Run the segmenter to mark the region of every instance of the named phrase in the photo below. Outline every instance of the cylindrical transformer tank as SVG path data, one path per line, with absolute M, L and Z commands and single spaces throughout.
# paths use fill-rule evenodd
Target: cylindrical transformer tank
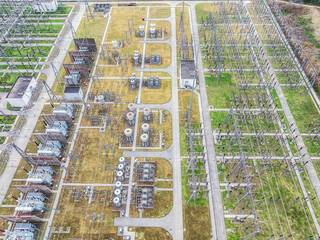
M 121 190 L 119 189 L 115 189 L 114 193 L 116 197 L 119 197 L 117 198 L 121 199 Z
M 120 163 L 125 165 L 125 158 L 124 157 L 120 157 L 119 160 L 119 165 Z
M 132 129 L 128 128 L 124 130 L 124 133 L 126 137 L 131 137 L 132 135 Z
M 145 123 L 141 125 L 143 126 L 142 127 L 143 133 L 147 133 L 149 130 L 149 124 Z
M 142 134 L 140 137 L 141 141 L 144 143 L 148 142 L 149 138 L 150 137 L 146 134 Z
M 121 207 L 121 203 L 119 198 L 117 197 L 116 196 L 113 200 L 113 202 L 116 206 L 117 207 Z
M 104 102 L 104 96 L 102 95 L 98 95 L 97 98 L 100 104 L 104 104 L 105 100 Z
M 15 211 L 20 212 L 26 213 L 30 213 L 35 210 L 34 209 L 33 207 L 24 206 L 20 206 L 19 208 L 19 206 L 15 208 Z
M 118 170 L 120 171 L 124 171 L 124 165 L 122 164 L 118 164 Z
M 128 120 L 130 121 L 134 120 L 134 116 L 133 112 L 128 112 L 127 115 L 126 115 Z
M 123 172 L 122 171 L 118 171 L 117 174 L 118 179 L 121 181 L 125 180 L 124 179 Z
M 138 66 L 139 64 L 139 54 L 137 49 L 134 54 L 134 58 L 133 56 L 135 66 Z
M 115 183 L 115 187 L 121 190 L 122 190 L 122 183 L 119 181 L 118 181 Z
M 129 103 L 128 105 L 128 109 L 131 113 L 132 112 L 135 110 L 135 106 L 134 103 Z
M 149 108 L 144 108 L 143 111 L 144 116 L 149 116 L 151 112 L 151 109 Z
M 156 58 L 156 62 L 157 64 L 161 64 L 161 58 L 159 54 L 157 54 Z
M 139 31 L 142 32 L 144 31 L 144 26 L 142 25 L 139 26 Z
M 117 40 L 113 40 L 112 43 L 113 47 L 116 48 L 117 48 Z

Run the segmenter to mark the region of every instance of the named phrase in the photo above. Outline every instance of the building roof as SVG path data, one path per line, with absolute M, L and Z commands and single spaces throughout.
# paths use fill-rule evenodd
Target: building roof
M 181 60 L 181 79 L 194 79 L 195 71 L 195 65 L 194 60 Z
M 6 98 L 22 98 L 30 83 L 33 78 L 32 76 L 19 76 L 13 85 L 9 93 L 8 93 Z
M 111 4 L 105 3 L 98 3 L 94 4 L 94 7 L 111 7 Z
M 64 93 L 78 93 L 82 90 L 81 89 L 80 87 L 66 87 Z
M 93 38 L 77 38 L 79 39 L 74 39 L 74 41 L 76 44 L 91 45 L 95 45 L 95 39 Z

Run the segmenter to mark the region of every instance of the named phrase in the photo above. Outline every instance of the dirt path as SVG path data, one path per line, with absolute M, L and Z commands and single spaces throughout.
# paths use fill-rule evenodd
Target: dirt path
M 317 40 L 320 40 L 320 8 L 314 8 L 310 9 L 310 16 L 312 20 L 312 26 L 314 30 L 314 34 Z
M 307 4 L 292 3 L 291 3 L 287 1 L 278 0 L 275 2 L 278 2 L 290 4 L 298 6 L 308 7 L 309 8 L 313 8 L 320 9 L 320 6 L 311 5 Z

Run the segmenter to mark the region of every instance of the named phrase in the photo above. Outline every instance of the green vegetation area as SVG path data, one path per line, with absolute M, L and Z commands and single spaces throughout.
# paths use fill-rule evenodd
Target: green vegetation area
M 258 178 L 253 179 L 253 183 L 256 184 L 255 191 L 255 198 L 260 199 L 267 198 L 268 208 L 263 204 L 258 205 L 259 201 L 256 201 L 256 207 L 260 221 L 261 231 L 255 239 L 266 239 L 268 235 L 273 231 L 277 234 L 281 235 L 282 228 L 285 232 L 290 233 L 289 228 L 291 228 L 294 237 L 298 239 L 305 239 L 305 237 L 311 235 L 315 228 L 312 222 L 311 216 L 306 206 L 298 203 L 292 204 L 294 200 L 301 196 L 302 192 L 296 178 L 295 174 L 291 175 L 287 172 L 283 174 L 286 170 L 286 166 L 281 166 L 280 161 L 273 161 L 273 166 L 262 173 L 260 170 L 260 177 L 261 183 L 257 182 Z M 232 213 L 237 214 L 241 209 L 242 205 L 240 204 L 236 206 L 235 204 L 238 200 L 236 196 L 238 192 L 231 191 L 227 197 L 227 192 L 222 193 L 224 205 L 225 209 L 234 209 Z M 243 235 L 243 231 L 246 224 L 232 223 L 226 220 L 226 224 L 227 228 L 235 230 L 230 233 L 230 239 L 240 239 Z M 227 179 L 227 181 L 233 182 L 235 175 L 228 177 L 229 171 L 233 168 L 232 164 L 225 164 L 225 166 L 219 165 L 219 169 L 221 173 L 220 179 Z M 255 166 L 263 167 L 265 163 L 258 161 L 248 160 L 249 170 L 249 174 L 253 174 L 251 169 Z M 319 216 L 320 210 L 316 208 L 316 215 Z M 313 192 L 310 193 L 310 198 L 315 196 Z M 278 200 L 270 201 L 272 197 L 276 198 Z M 301 221 L 305 223 L 309 222 L 312 224 L 301 224 Z
M 309 3 L 317 5 L 320 5 L 320 0 L 304 0 L 304 3 Z
M 19 73 L 7 73 L 2 77 L 0 79 L 0 83 L 5 85 L 9 85 L 9 86 L 13 85 L 16 80 L 17 77 L 20 76 L 20 74 Z M 33 74 L 27 73 L 21 73 L 21 75 L 22 75 L 25 76 L 34 76 L 36 78 L 38 74 L 38 73 Z
M 8 57 L 13 58 L 12 60 L 16 62 L 27 62 L 23 65 L 15 65 L 15 68 L 20 70 L 29 69 L 41 69 L 43 65 L 33 66 L 26 63 L 29 61 L 35 63 L 38 61 L 44 62 L 50 51 L 53 46 L 29 46 L 26 43 L 24 47 L 5 47 L 5 52 Z M 35 25 L 27 28 L 30 32 L 35 34 L 34 37 L 40 37 L 38 36 L 47 37 L 54 37 L 58 35 L 62 28 L 64 24 L 60 24 L 51 26 L 43 25 L 41 26 Z M 12 86 L 17 78 L 21 74 L 17 73 L 5 73 L 0 79 L 0 83 L 6 86 Z M 53 13 L 47 13 L 50 14 L 59 14 L 63 13 L 67 14 L 71 11 L 72 7 L 65 7 L 65 11 L 60 6 L 57 11 Z M 37 40 L 36 43 L 52 43 L 52 41 L 48 40 Z M 25 72 L 21 75 L 27 76 L 31 75 L 35 77 L 38 75 Z M 56 19 L 55 20 L 53 16 L 52 22 L 64 22 L 65 20 Z M 0 92 L 7 92 L 11 89 L 4 88 L 0 88 Z M 0 65 L 0 69 L 7 69 L 8 65 Z M 26 15 L 28 12 L 32 9 L 26 9 Z M 4 59 L 0 59 L 0 62 L 4 62 Z M 25 41 L 18 41 L 18 42 L 22 43 Z M 39 12 L 35 15 L 40 14 Z
M 153 227 L 134 227 L 136 228 L 129 229 L 129 231 L 133 230 L 135 233 L 135 239 L 140 240 L 171 240 L 172 238 L 171 236 L 165 229 Z
M 309 41 L 317 48 L 320 48 L 320 42 L 318 38 L 317 40 L 314 34 L 314 28 L 310 25 L 312 25 L 312 19 L 309 17 L 299 17 L 298 20 L 298 24 L 297 22 L 296 27 L 302 27 L 303 29 L 303 35 L 307 36 L 309 37 Z M 318 4 L 320 4 L 320 1 L 318 0 Z
M 1 88 L 0 86 L 0 92 L 9 92 L 10 90 L 10 88 Z
M 50 16 L 55 14 L 69 14 L 72 9 L 72 7 L 68 7 L 64 6 L 64 10 L 63 7 L 59 6 L 57 9 L 57 11 L 53 12 L 44 13 L 47 15 L 51 15 Z M 39 15 L 42 13 L 35 13 L 33 14 Z M 61 15 L 63 16 L 65 15 Z
M 227 73 L 221 73 L 218 81 L 218 74 L 214 75 L 214 74 L 209 75 L 204 79 L 206 80 L 208 101 L 209 105 L 211 105 L 215 108 L 231 108 L 232 104 L 230 97 L 231 98 L 234 91 L 235 82 L 232 80 L 232 76 L 231 73 L 225 72 Z
M 219 124 L 223 122 L 226 117 L 228 113 L 228 111 L 211 111 L 210 114 L 211 119 L 212 129 L 213 130 L 217 129 Z
M 7 109 L 13 111 L 20 111 L 21 108 L 16 108 L 11 106 L 11 105 L 8 101 L 7 104 Z
M 64 7 L 64 10 L 60 5 L 57 9 L 57 11 L 49 13 L 47 13 L 51 15 L 54 14 L 63 14 L 61 13 L 65 14 L 69 14 L 71 12 L 72 8 L 73 7 Z
M 211 229 L 211 225 L 209 209 L 209 203 L 206 197 L 207 192 L 205 191 L 198 192 L 195 203 L 193 198 L 190 201 L 188 205 L 187 202 L 191 196 L 191 192 L 189 188 L 189 179 L 191 176 L 191 170 L 186 171 L 188 165 L 187 160 L 183 160 L 181 169 L 182 171 L 182 183 L 183 205 L 183 215 L 185 226 L 184 239 L 210 239 Z M 203 167 L 203 162 L 199 161 L 195 164 L 196 166 L 195 175 L 201 179 L 205 176 L 205 170 Z
M 0 82 L 5 84 L 6 85 L 13 85 L 16 80 L 16 76 L 17 77 L 21 74 L 15 73 L 16 74 L 6 73 L 0 80 Z
M 8 57 L 16 57 L 21 58 L 21 54 L 24 58 L 27 58 L 28 55 L 31 59 L 32 60 L 36 61 L 35 57 L 46 57 L 50 51 L 52 47 L 53 46 L 39 46 L 39 48 L 35 46 L 31 48 L 32 47 L 25 46 L 27 47 L 20 47 L 19 50 L 15 48 L 11 47 L 7 47 L 6 46 L 5 51 Z
M 3 144 L 6 138 L 7 137 L 0 137 L 0 144 Z
M 13 115 L 3 116 L 2 114 L 0 117 L 0 124 L 6 123 L 4 124 L 13 124 L 17 116 Z
M 210 239 L 212 229 L 211 222 L 208 199 L 206 195 L 207 191 L 201 186 L 202 191 L 198 191 L 197 194 L 195 204 L 193 199 L 191 199 L 188 205 L 187 203 L 192 192 L 189 181 L 192 176 L 192 172 L 191 168 L 186 171 L 188 167 L 188 160 L 184 159 L 181 163 L 182 187 L 183 213 L 183 219 L 185 231 L 184 234 L 184 239 L 192 240 L 195 239 Z M 191 149 L 189 144 L 186 144 L 187 138 L 186 130 L 188 122 L 184 122 L 185 115 L 191 99 L 191 92 L 184 91 L 180 91 L 179 94 L 180 118 L 180 148 L 181 156 L 187 156 Z M 200 129 L 200 116 L 198 98 L 194 97 L 193 100 L 193 106 L 191 112 L 191 121 L 192 127 L 198 133 Z M 195 180 L 200 182 L 204 179 L 206 172 L 204 163 L 198 158 L 195 164 L 194 174 L 197 179 Z M 193 137 L 193 152 L 200 156 L 203 150 L 202 141 L 199 137 Z
M 31 27 L 28 27 L 28 30 L 32 33 L 39 34 L 40 31 L 40 34 L 45 33 L 54 33 L 58 32 L 62 29 L 63 25 L 64 24 L 61 24 L 57 25 L 59 24 L 48 27 L 47 25 L 43 25 L 41 26 L 35 25 Z
M 205 9 L 205 4 L 201 3 L 197 4 L 196 4 L 195 8 L 197 20 L 197 23 L 202 23 L 202 20 L 206 20 L 204 19 L 209 16 L 210 12 L 210 9 Z
M 23 65 L 15 65 L 16 69 L 22 70 L 25 69 L 41 69 L 42 67 L 42 65 L 30 65 L 27 63 Z M 0 69 L 8 69 L 8 65 L 0 65 Z
M 301 132 L 313 121 L 319 118 L 320 116 L 310 96 L 305 94 L 300 95 L 300 93 L 294 92 L 284 92 L 285 96 L 287 100 L 287 102 L 293 115 L 298 127 Z
M 305 239 L 315 233 L 315 226 L 307 206 L 301 203 L 291 204 L 295 198 L 304 198 L 296 173 L 287 171 L 288 163 L 284 164 L 274 159 L 271 165 L 267 170 L 261 170 L 265 164 L 261 160 L 247 160 L 249 175 L 254 176 L 251 180 L 254 185 L 254 197 L 256 204 L 262 199 L 270 199 L 255 209 L 259 218 L 260 231 L 255 239 L 267 239 L 274 232 L 277 236 L 293 234 L 295 239 Z M 253 104 L 250 108 L 261 108 L 256 96 L 264 97 L 260 89 L 252 87 L 252 91 L 240 93 L 239 88 L 235 91 L 235 84 L 244 79 L 244 75 L 235 77 L 232 73 L 225 72 L 221 74 L 219 81 L 212 73 L 206 73 L 206 79 L 208 102 L 214 107 L 210 114 L 213 132 L 225 120 L 232 103 L 231 98 L 233 93 L 241 99 L 248 97 Z M 229 144 L 230 138 L 221 138 L 215 146 L 217 156 L 237 156 L 242 150 L 249 156 L 261 156 L 266 153 L 281 157 L 286 156 L 290 150 L 294 156 L 298 156 L 298 148 L 293 138 L 287 135 L 289 149 L 283 146 L 277 141 L 272 141 L 272 135 L 259 138 L 248 136 L 241 136 L 241 144 L 235 143 Z M 283 88 L 286 99 L 297 124 L 301 132 L 313 121 L 319 118 L 319 114 L 310 96 Z M 267 133 L 273 133 L 280 129 L 277 121 L 269 123 L 261 114 L 257 114 L 243 122 L 239 113 L 236 120 L 241 133 L 256 133 L 260 131 Z M 227 238 L 237 240 L 242 238 L 255 230 L 252 221 L 247 219 L 245 224 L 226 219 Z M 245 215 L 250 213 L 249 209 L 241 209 L 242 204 L 236 205 L 242 190 L 238 191 L 232 190 L 230 194 L 225 191 L 221 192 L 225 211 L 232 210 L 232 214 L 241 214 Z M 237 177 L 229 175 L 235 165 L 231 164 L 218 164 L 220 182 L 242 182 L 243 172 Z M 314 29 L 310 27 L 312 19 L 299 19 L 299 26 L 303 26 L 303 34 L 309 37 L 310 41 L 319 49 L 319 43 L 314 36 Z M 311 199 L 316 197 L 313 187 L 310 181 L 306 170 L 301 163 L 296 163 L 301 169 L 300 173 L 304 186 L 309 194 Z M 201 22 L 209 13 L 210 4 L 196 4 L 197 21 Z M 312 138 L 303 138 L 309 153 L 314 153 L 319 149 L 317 141 L 311 142 Z M 288 83 L 287 79 L 296 77 L 297 71 L 286 73 L 276 73 L 280 83 Z M 289 124 L 283 111 L 276 111 L 285 132 L 289 133 Z M 272 99 L 278 110 L 282 108 L 278 95 L 274 88 L 269 88 Z M 311 203 L 316 215 L 319 221 L 320 215 L 319 204 L 315 201 Z M 229 123 L 231 127 L 227 128 L 232 132 L 234 124 L 233 119 L 227 121 L 222 130 L 223 134 L 227 132 L 225 125 Z M 277 69 L 280 63 L 270 57 L 273 66 Z M 268 54 L 273 56 L 273 51 L 270 47 Z M 287 62 L 288 58 L 283 57 L 280 61 Z M 319 167 L 314 163 L 319 175 Z M 254 171 L 258 166 L 261 172 Z M 274 197 L 278 201 L 269 201 Z M 201 51 L 204 56 L 205 51 Z M 254 79 L 253 83 L 258 82 Z

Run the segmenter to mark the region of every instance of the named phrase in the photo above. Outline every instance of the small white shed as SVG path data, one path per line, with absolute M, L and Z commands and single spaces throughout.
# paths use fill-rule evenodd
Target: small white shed
M 32 7 L 35 12 L 53 12 L 57 11 L 58 5 L 58 4 L 57 0 L 37 0 L 36 2 L 35 0 L 32 6 Z
M 81 88 L 82 87 L 66 87 L 64 92 L 64 96 L 65 100 L 70 101 L 79 101 L 83 100 L 83 92 Z
M 12 107 L 18 107 L 16 108 L 26 107 L 28 104 L 32 96 L 33 91 L 36 87 L 37 83 L 34 77 L 30 76 L 19 76 L 12 87 L 10 91 L 6 96 L 7 102 L 9 102 Z

